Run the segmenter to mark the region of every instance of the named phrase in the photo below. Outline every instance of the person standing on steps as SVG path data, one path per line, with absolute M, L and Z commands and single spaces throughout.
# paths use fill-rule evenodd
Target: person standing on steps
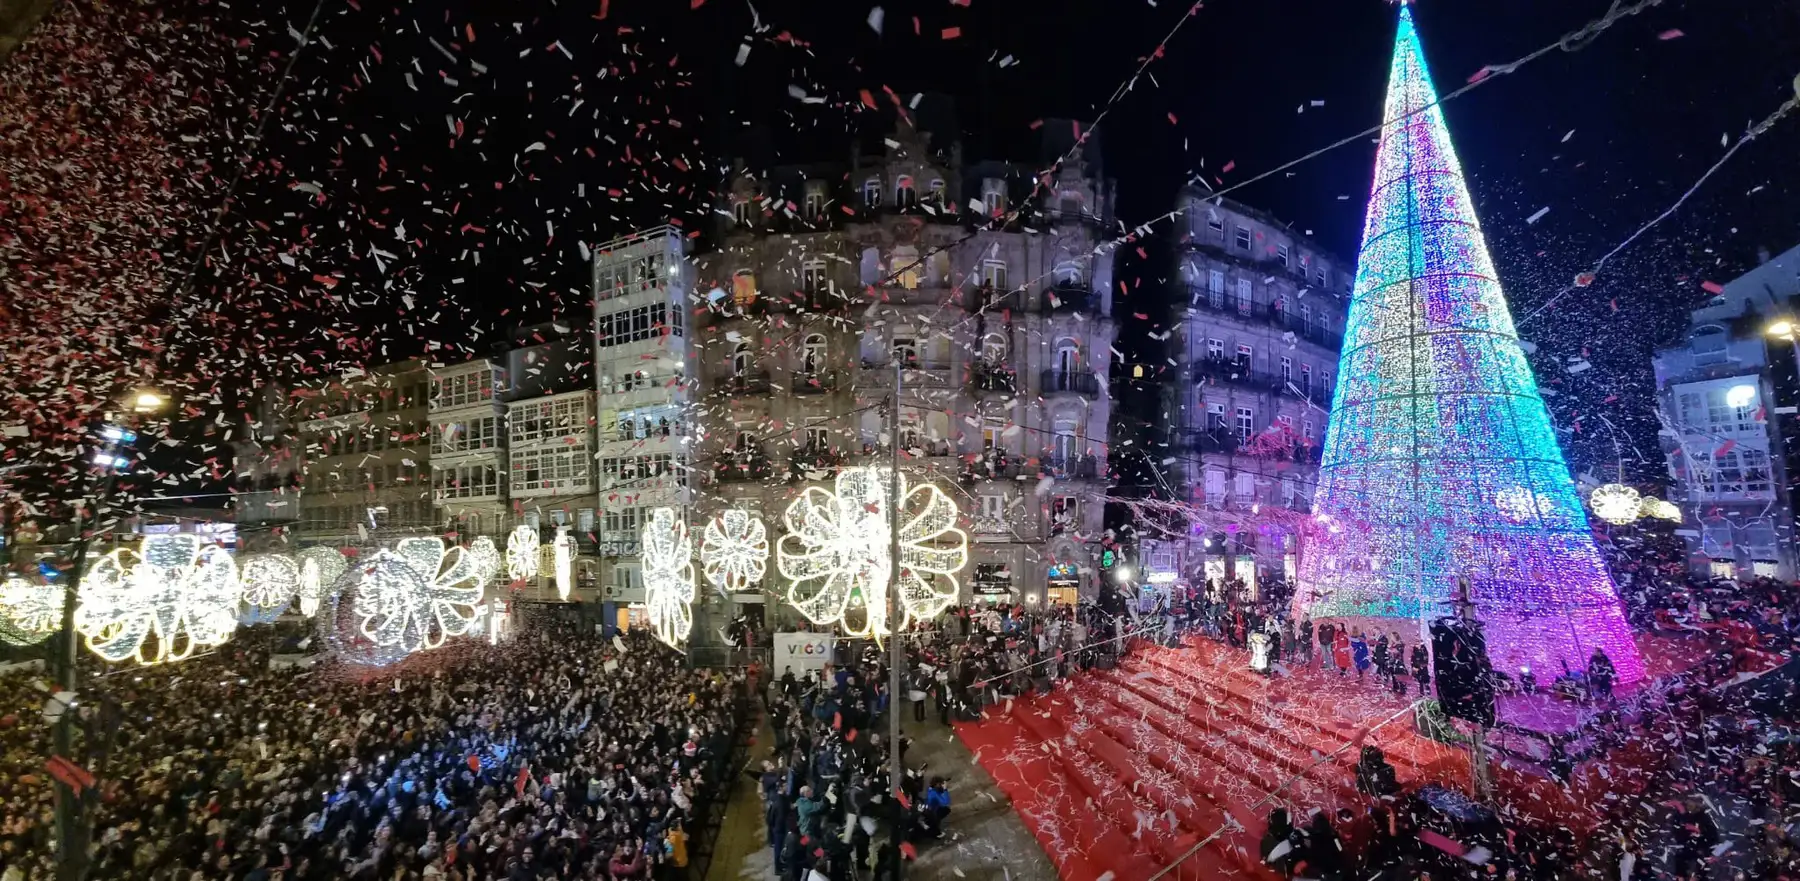
M 1423 696 L 1429 694 L 1430 674 L 1429 653 L 1424 643 L 1413 646 L 1411 657 L 1411 664 L 1415 680 L 1418 684 L 1418 695 Z
M 1335 643 L 1336 628 L 1330 621 L 1320 622 L 1318 629 L 1318 637 L 1320 668 L 1322 671 L 1332 665 Z

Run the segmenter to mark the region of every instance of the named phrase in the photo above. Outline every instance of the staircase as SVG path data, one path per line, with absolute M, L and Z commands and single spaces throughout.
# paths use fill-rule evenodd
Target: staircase
M 1313 809 L 1361 808 L 1364 802 L 1355 790 L 1354 767 L 1361 744 L 1382 746 L 1404 786 L 1466 780 L 1466 759 L 1460 752 L 1413 734 L 1406 699 L 1383 692 L 1374 680 L 1360 683 L 1318 670 L 1295 670 L 1274 679 L 1247 670 L 1247 655 L 1201 639 L 1179 650 L 1142 645 L 1116 668 L 1077 676 L 1052 693 L 990 706 L 982 723 L 958 726 L 959 733 L 1010 798 L 1066 881 L 1092 881 L 1109 872 L 1119 881 L 1144 881 L 1168 866 L 1167 879 L 1276 878 L 1260 861 L 1259 845 L 1268 812 L 1279 805 L 1300 821 Z M 1372 732 L 1369 728 L 1398 713 L 1402 717 Z

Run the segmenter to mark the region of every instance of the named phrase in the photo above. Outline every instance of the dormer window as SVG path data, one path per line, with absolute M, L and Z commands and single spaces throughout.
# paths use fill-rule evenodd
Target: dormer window
M 805 191 L 803 207 L 805 219 L 814 221 L 824 219 L 827 200 L 825 186 L 822 182 L 808 182 Z
M 895 207 L 901 209 L 909 209 L 917 206 L 917 195 L 913 178 L 909 175 L 902 175 L 897 178 L 895 192 Z
M 872 177 L 865 181 L 863 188 L 863 199 L 866 208 L 873 210 L 880 207 L 882 198 L 882 188 L 880 178 Z

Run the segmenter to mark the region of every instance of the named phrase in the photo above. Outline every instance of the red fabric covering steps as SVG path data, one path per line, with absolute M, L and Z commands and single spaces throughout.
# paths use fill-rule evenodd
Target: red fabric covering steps
M 1225 830 L 1195 857 L 1210 857 L 1207 862 L 1224 865 L 1202 877 L 1218 877 L 1228 874 L 1268 880 L 1275 877 L 1260 860 L 1259 849 L 1267 808 L 1259 813 L 1252 800 L 1261 797 L 1223 770 L 1142 720 L 1135 723 L 1096 700 L 1085 708 L 1093 724 L 1077 722 L 1069 726 L 1084 747 L 1107 764 L 1164 815 L 1173 814 L 1192 835 L 1186 843 L 1188 848 L 1202 836 Z M 1236 819 L 1238 828 L 1230 828 L 1231 817 Z M 1058 715 L 1078 711 L 1064 708 Z
M 1272 763 L 1284 773 L 1268 784 L 1270 789 L 1288 775 L 1297 774 L 1321 784 L 1329 794 L 1346 801 L 1355 797 L 1354 775 L 1340 763 L 1316 761 L 1312 746 L 1297 742 L 1280 727 L 1255 713 L 1247 702 L 1226 692 L 1215 697 L 1210 690 L 1186 680 L 1179 689 L 1156 678 L 1140 678 L 1143 672 L 1126 666 L 1106 674 L 1112 681 L 1198 727 Z
M 1155 851 L 1168 851 L 1171 846 L 1159 833 L 1146 833 L 1142 841 L 1134 842 L 1128 835 L 1138 827 L 1133 803 L 1122 786 L 1090 760 L 1084 760 L 1077 745 L 1064 742 L 1064 731 L 1030 700 L 1014 703 L 1012 717 L 1040 742 L 1050 745 L 1054 761 L 1077 790 L 1078 799 L 1073 806 L 1080 819 L 1084 838 L 1095 842 L 1089 853 L 1102 857 L 1095 862 L 1114 872 L 1121 881 L 1141 881 L 1148 878 L 1181 851 L 1173 851 L 1166 859 Z
M 983 724 L 956 723 L 954 730 L 975 755 L 977 762 L 992 775 L 1022 820 L 1057 867 L 1061 881 L 1095 881 L 1104 873 L 1095 864 L 1111 865 L 1090 834 L 1091 812 L 1082 809 L 1082 799 L 1047 750 L 1009 716 L 996 712 Z
M 1178 683 L 1185 692 L 1191 687 L 1221 701 L 1234 697 L 1252 708 L 1251 719 L 1273 721 L 1311 749 L 1326 752 L 1350 741 L 1356 745 L 1338 756 L 1347 767 L 1354 767 L 1358 749 L 1365 743 L 1382 747 L 1403 785 L 1413 786 L 1436 782 L 1460 787 L 1469 778 L 1466 753 L 1416 734 L 1409 718 L 1401 718 L 1372 733 L 1368 728 L 1407 708 L 1413 698 L 1397 696 L 1370 684 L 1309 668 L 1295 668 L 1290 675 L 1275 680 L 1248 670 L 1239 652 L 1206 640 L 1195 640 L 1185 650 L 1149 649 L 1139 655 L 1157 673 L 1180 678 Z
M 1261 708 L 1326 735 L 1336 743 L 1352 740 L 1369 727 L 1405 709 L 1415 696 L 1398 696 L 1375 685 L 1310 667 L 1290 667 L 1288 675 L 1274 679 L 1248 670 L 1246 653 L 1195 637 L 1184 650 L 1148 649 L 1138 655 L 1167 670 L 1226 688 Z M 1468 779 L 1467 755 L 1463 751 L 1422 737 L 1413 730 L 1410 719 L 1401 719 L 1364 736 L 1367 742 L 1381 747 L 1405 784 L 1436 782 L 1460 785 Z

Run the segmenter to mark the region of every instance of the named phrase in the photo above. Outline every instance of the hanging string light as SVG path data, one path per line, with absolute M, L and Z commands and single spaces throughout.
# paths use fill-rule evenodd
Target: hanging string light
M 657 638 L 672 646 L 677 646 L 686 640 L 692 628 L 691 604 L 695 595 L 692 548 L 686 525 L 671 508 L 656 508 L 651 511 L 641 534 L 641 560 L 649 619 Z

